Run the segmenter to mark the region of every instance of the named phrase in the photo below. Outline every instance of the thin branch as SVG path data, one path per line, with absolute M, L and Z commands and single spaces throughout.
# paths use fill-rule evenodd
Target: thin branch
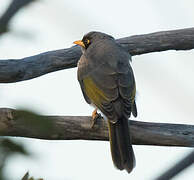
M 12 0 L 12 1 L 5 12 L 0 18 L 0 34 L 7 32 L 9 29 L 9 24 L 10 22 L 17 12 L 25 6 L 29 4 L 34 1 L 36 0 Z
M 64 69 L 76 67 L 79 59 L 81 55 L 81 51 L 79 47 L 73 45 L 73 47 L 66 49 L 51 51 L 43 53 L 37 55 L 19 59 L 0 60 L 0 83 L 8 83 L 22 81 L 32 79 L 48 73 Z M 116 40 L 132 55 L 137 55 L 154 52 L 169 50 L 189 50 L 194 48 L 194 28 L 185 29 L 159 32 L 148 34 L 132 36 Z
M 176 176 L 182 171 L 186 169 L 188 167 L 194 163 L 194 151 L 192 151 L 192 152 L 188 154 L 188 155 L 178 162 L 171 168 L 169 169 L 164 173 L 159 176 L 160 177 L 154 178 L 157 180 L 166 180 L 171 179 Z
M 97 140 L 108 141 L 108 130 L 106 121 L 102 119 L 97 122 L 91 130 L 91 117 L 87 116 L 41 116 L 43 120 L 37 119 L 41 123 L 47 123 L 47 121 L 52 122 L 53 126 L 52 131 L 46 132 L 45 130 L 39 129 L 39 124 L 33 125 L 30 122 L 28 118 L 24 119 L 24 116 L 20 113 L 13 109 L 1 108 L 0 111 L 0 136 L 11 136 L 26 137 L 42 139 L 51 140 Z M 194 126 L 192 125 L 177 124 L 157 123 L 153 123 L 133 121 L 129 121 L 131 130 L 132 140 L 133 144 L 142 145 L 172 146 L 194 147 Z M 48 125 L 44 128 L 47 129 Z M 41 124 L 43 128 L 44 127 L 45 126 Z

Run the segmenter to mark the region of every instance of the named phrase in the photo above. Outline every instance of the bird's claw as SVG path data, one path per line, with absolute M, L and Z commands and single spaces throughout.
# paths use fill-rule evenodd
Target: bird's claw
M 100 118 L 101 120 L 102 117 L 100 113 L 97 113 L 97 109 L 95 109 L 92 114 L 92 121 L 91 128 L 93 128 L 98 118 L 99 119 Z

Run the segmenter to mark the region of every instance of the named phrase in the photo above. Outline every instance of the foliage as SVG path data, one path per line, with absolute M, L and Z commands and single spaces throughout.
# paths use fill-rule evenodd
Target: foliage
M 15 110 L 15 112 L 14 116 L 19 120 L 21 121 L 19 122 L 25 126 L 29 126 L 36 130 L 38 132 L 43 135 L 45 135 L 52 132 L 53 128 L 52 122 L 47 119 L 47 118 L 37 114 L 31 111 L 21 109 L 23 110 Z M 4 173 L 4 170 L 9 160 L 9 158 L 16 154 L 21 154 L 25 156 L 29 156 L 30 155 L 27 151 L 23 145 L 15 142 L 10 138 L 4 138 L 0 139 L 0 180 L 7 180 L 7 178 Z M 37 180 L 32 177 L 30 177 L 28 171 L 21 180 Z M 39 180 L 44 180 L 42 179 L 36 179 Z
M 29 172 L 27 172 L 22 179 L 23 180 L 44 180 L 42 178 L 38 179 L 34 179 L 33 177 L 29 177 Z
M 13 141 L 13 140 L 6 138 L 2 138 L 4 139 L 0 139 L 0 180 L 5 180 L 7 179 L 4 174 L 4 169 L 10 157 L 11 157 L 16 154 L 21 154 L 26 156 L 30 154 L 26 151 L 26 150 L 24 146 Z

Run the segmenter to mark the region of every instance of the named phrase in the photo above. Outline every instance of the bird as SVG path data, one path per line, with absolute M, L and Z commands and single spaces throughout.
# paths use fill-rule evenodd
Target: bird
M 85 101 L 95 107 L 95 109 L 92 114 L 92 119 L 94 122 L 99 115 L 96 110 L 100 110 L 103 115 L 107 119 L 108 125 L 110 146 L 113 163 L 118 170 L 125 170 L 129 173 L 132 171 L 136 164 L 135 159 L 130 131 L 128 118 L 133 114 L 135 118 L 137 115 L 137 109 L 135 100 L 136 90 L 136 85 L 133 71 L 130 64 L 131 56 L 111 35 L 96 31 L 92 31 L 84 35 L 82 39 L 73 43 L 81 47 L 82 54 L 78 62 L 77 76 Z

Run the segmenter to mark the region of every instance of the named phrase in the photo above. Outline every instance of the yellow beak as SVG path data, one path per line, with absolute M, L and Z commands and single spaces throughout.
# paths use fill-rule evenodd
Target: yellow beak
M 80 40 L 76 41 L 73 42 L 73 43 L 83 47 L 85 48 L 85 47 L 84 43 Z

